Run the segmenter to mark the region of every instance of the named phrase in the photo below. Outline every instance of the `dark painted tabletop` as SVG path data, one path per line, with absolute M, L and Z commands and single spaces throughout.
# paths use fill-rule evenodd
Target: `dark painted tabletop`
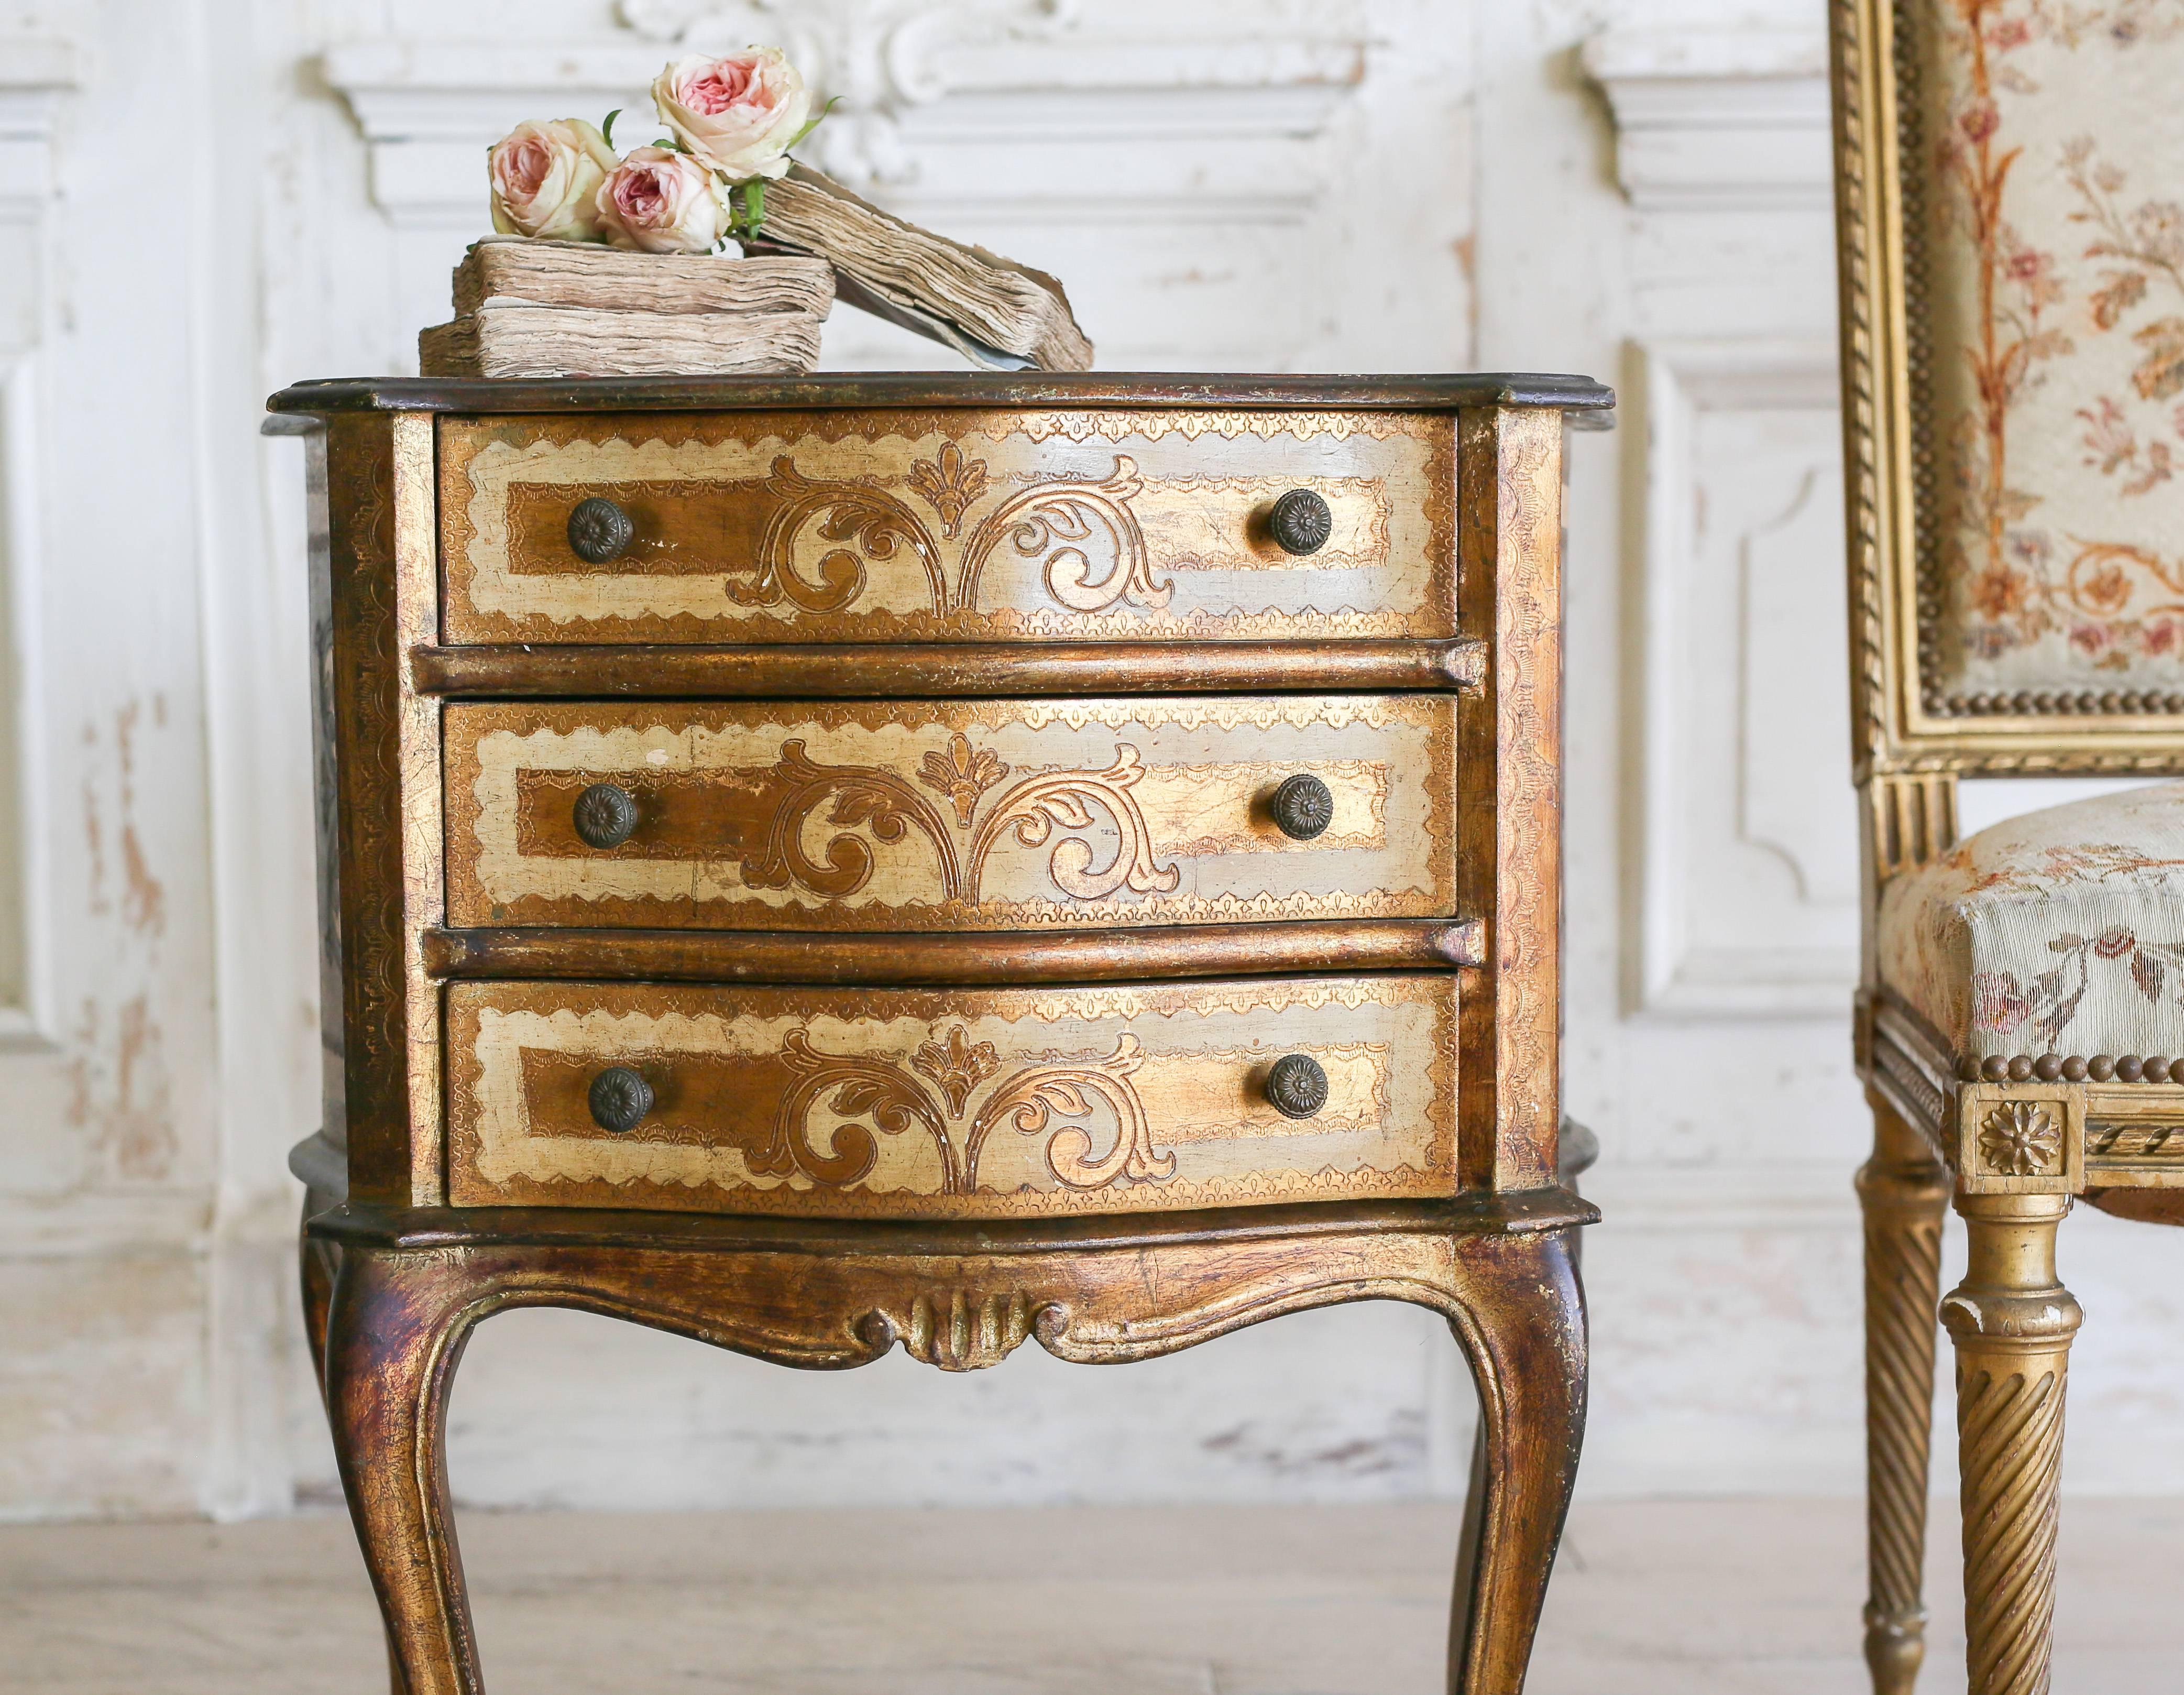
M 1515 373 L 1378 376 L 1148 373 L 892 373 L 808 376 L 608 377 L 545 379 L 342 378 L 299 382 L 270 397 L 268 409 L 276 413 L 315 415 L 358 411 L 417 411 L 481 414 L 649 410 L 705 410 L 816 408 L 1057 406 L 1434 410 L 1483 406 L 1537 406 L 1597 414 L 1614 406 L 1613 390 L 1583 376 Z

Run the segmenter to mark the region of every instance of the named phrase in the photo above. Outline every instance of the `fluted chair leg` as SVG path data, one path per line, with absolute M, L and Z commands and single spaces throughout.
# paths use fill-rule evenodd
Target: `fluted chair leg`
M 1949 1190 L 1945 1172 L 1923 1140 L 1885 1102 L 1874 1099 L 1875 1152 L 1857 1179 L 1864 1228 L 1865 1338 L 1869 1559 L 1869 1596 L 1864 1612 L 1864 1651 L 1875 1695 L 1910 1695 L 1924 1659 L 1923 1572 L 1938 1322 L 1940 1234 Z

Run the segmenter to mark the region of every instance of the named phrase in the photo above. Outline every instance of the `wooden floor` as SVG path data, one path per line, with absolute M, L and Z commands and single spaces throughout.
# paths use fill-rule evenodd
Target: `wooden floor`
M 471 1515 L 463 1522 L 489 1681 L 497 1695 L 727 1691 L 748 1695 L 1436 1695 L 1453 1508 L 1409 1507 L 634 1515 Z M 0 1689 L 77 1695 L 377 1695 L 386 1689 L 375 1617 L 344 1521 L 319 1516 L 226 1528 L 181 1525 L 0 1529 Z M 1623 1503 L 1582 1508 L 1571 1525 L 1531 1687 L 1534 1695 L 1856 1695 L 1864 1686 L 1856 1653 L 1861 1534 L 1853 1503 Z M 2184 1502 L 2073 1502 L 2066 1516 L 2057 1695 L 2170 1695 L 2184 1686 L 2184 1619 L 2173 1575 L 2184 1539 Z M 1964 1687 L 1959 1640 L 1945 1622 L 1953 1572 L 1937 1558 L 1933 1592 L 1943 1612 L 1925 1687 L 1934 1695 Z

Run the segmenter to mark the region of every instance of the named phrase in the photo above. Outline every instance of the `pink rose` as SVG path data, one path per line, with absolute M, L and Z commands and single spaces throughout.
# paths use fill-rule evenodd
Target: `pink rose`
M 716 181 L 707 165 L 684 154 L 660 147 L 636 148 L 616 165 L 599 186 L 595 197 L 598 217 L 607 239 L 616 247 L 655 253 L 706 253 L 712 250 L 727 233 L 729 219 Z
M 650 89 L 658 118 L 685 147 L 734 181 L 781 176 L 788 170 L 787 149 L 805 128 L 812 101 L 800 75 L 779 50 L 757 47 L 716 59 L 700 55 L 682 58 L 665 66 Z
M 523 123 L 489 149 L 488 169 L 493 226 L 498 232 L 538 238 L 592 242 L 600 238 L 595 197 L 601 182 L 615 164 L 615 156 L 597 126 L 580 119 Z

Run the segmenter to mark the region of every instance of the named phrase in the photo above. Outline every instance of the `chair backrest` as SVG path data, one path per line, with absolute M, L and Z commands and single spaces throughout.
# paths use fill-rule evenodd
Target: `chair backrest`
M 1861 783 L 1892 774 L 2019 774 L 2184 772 L 2184 0 L 1832 0 L 1856 762 Z

